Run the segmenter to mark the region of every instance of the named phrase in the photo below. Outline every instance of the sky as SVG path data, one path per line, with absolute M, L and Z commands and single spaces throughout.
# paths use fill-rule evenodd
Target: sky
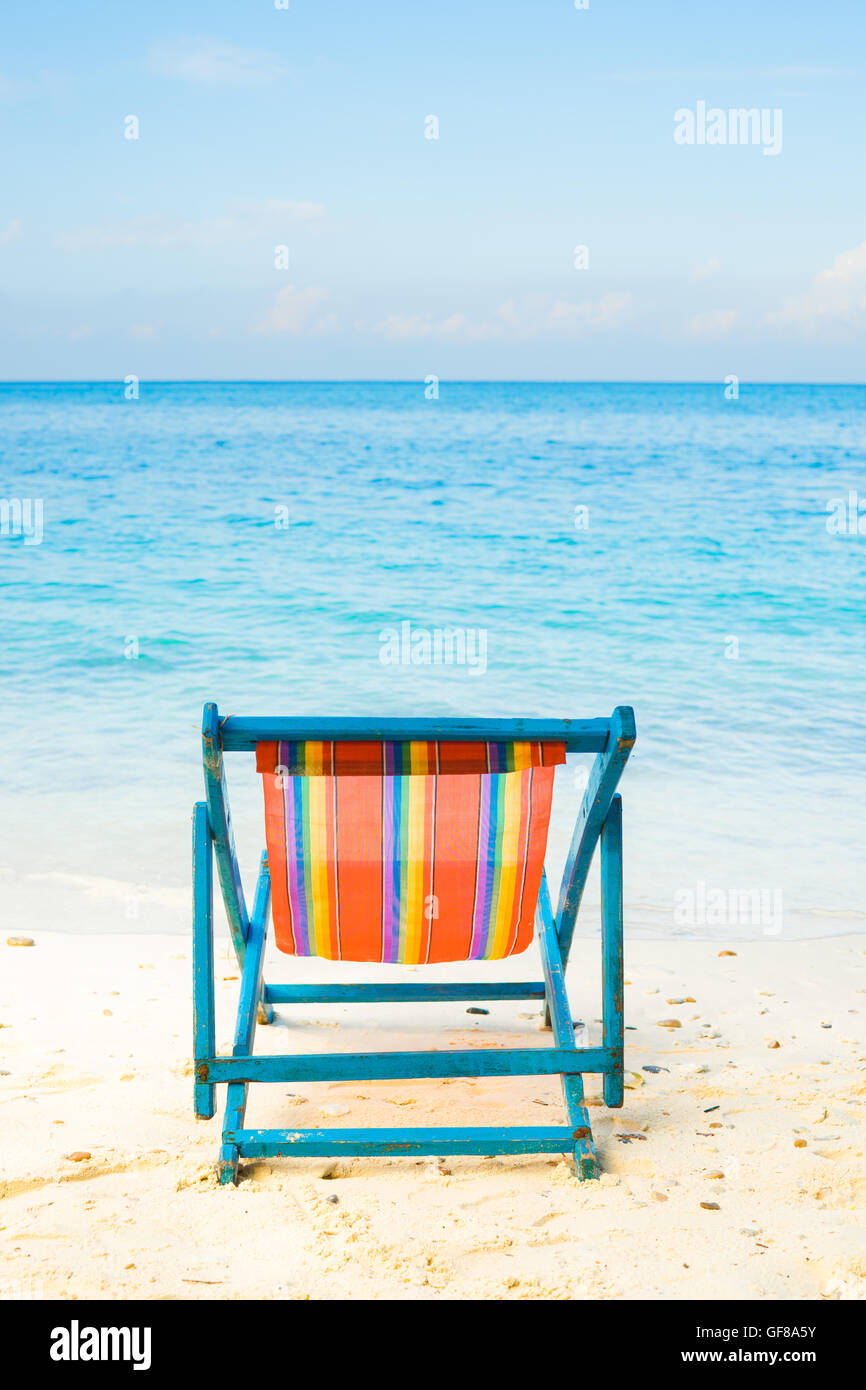
M 426 379 L 675 380 L 864 381 L 866 349 L 866 9 L 861 0 L 730 0 L 724 5 L 626 0 L 458 0 L 179 0 L 134 6 L 5 0 L 0 71 L 0 379 Z M 766 113 L 753 130 L 727 117 L 741 108 Z

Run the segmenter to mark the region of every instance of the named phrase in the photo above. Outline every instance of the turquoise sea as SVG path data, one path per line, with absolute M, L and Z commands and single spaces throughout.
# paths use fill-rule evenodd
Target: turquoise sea
M 202 702 L 215 698 L 223 713 L 375 713 L 597 716 L 624 702 L 635 707 L 639 742 L 624 779 L 627 928 L 636 935 L 794 938 L 863 928 L 866 777 L 866 387 L 741 386 L 739 399 L 726 399 L 724 385 L 444 383 L 430 400 L 422 383 L 141 383 L 139 399 L 126 400 L 122 382 L 0 385 L 2 664 L 3 758 L 0 767 L 0 897 L 4 928 L 186 930 L 189 917 L 189 811 L 201 788 L 199 729 Z M 250 760 L 234 754 L 229 770 L 238 843 L 249 881 L 263 841 L 260 792 Z M 549 862 L 558 870 L 581 793 L 581 765 L 573 765 L 557 787 Z M 586 934 L 597 926 L 594 886 L 581 925 Z

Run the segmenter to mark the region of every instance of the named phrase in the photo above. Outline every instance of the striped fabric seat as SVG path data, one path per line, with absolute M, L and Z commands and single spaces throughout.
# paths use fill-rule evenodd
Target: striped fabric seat
M 358 961 L 413 964 L 499 958 L 524 951 L 531 941 L 546 844 L 555 765 L 565 762 L 564 745 L 521 742 L 497 743 L 270 742 L 257 745 L 257 767 L 263 778 L 275 936 L 279 949 L 289 954 Z

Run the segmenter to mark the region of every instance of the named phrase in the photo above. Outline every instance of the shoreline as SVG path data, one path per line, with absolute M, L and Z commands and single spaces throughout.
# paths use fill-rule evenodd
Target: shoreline
M 38 934 L 119 936 L 169 936 L 190 941 L 190 888 L 164 885 L 151 886 L 143 880 L 114 879 L 74 873 L 22 874 L 0 867 L 7 922 L 29 923 L 23 930 Z M 624 906 L 626 939 L 666 944 L 685 942 L 714 944 L 761 942 L 784 944 L 832 939 L 866 934 L 866 913 L 848 908 L 805 908 L 788 910 L 780 920 L 761 930 L 755 921 L 716 923 L 697 922 L 672 925 L 673 905 L 630 901 L 627 897 Z M 575 930 L 575 939 L 594 940 L 599 936 L 600 901 L 588 891 L 583 901 Z M 220 903 L 216 902 L 215 936 L 229 939 Z M 244 881 L 255 882 L 255 875 L 248 870 Z

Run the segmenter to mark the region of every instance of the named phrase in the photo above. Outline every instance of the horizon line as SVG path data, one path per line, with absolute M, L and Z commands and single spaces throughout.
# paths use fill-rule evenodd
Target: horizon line
M 425 378 L 355 377 L 320 378 L 316 377 L 261 378 L 257 377 L 139 377 L 138 382 L 154 385 L 403 385 L 419 386 L 427 384 Z M 438 377 L 439 385 L 508 385 L 619 386 L 725 386 L 726 378 L 701 379 L 573 378 L 476 378 L 466 377 L 448 378 Z M 64 377 L 27 378 L 0 378 L 0 386 L 101 385 L 124 386 L 124 377 L 113 378 L 97 377 L 90 378 Z M 866 386 L 866 380 L 830 381 L 803 379 L 776 380 L 738 377 L 738 386 L 802 386 L 857 387 Z

